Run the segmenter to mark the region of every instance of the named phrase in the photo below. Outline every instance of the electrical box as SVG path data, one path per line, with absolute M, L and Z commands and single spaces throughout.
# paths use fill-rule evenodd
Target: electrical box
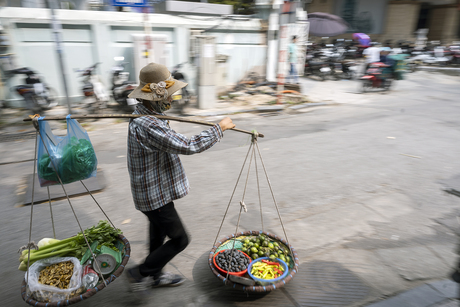
M 142 68 L 148 64 L 153 62 L 167 66 L 168 60 L 168 54 L 166 50 L 167 37 L 166 35 L 150 34 L 149 35 L 143 34 L 132 34 L 132 37 L 134 45 L 134 67 L 136 72 L 139 72 Z M 139 82 L 137 73 L 136 75 L 136 81 Z

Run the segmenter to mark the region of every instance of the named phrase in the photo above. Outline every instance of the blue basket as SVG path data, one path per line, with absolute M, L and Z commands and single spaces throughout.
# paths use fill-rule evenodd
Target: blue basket
M 250 263 L 248 267 L 247 272 L 250 277 L 261 285 L 266 285 L 273 284 L 277 282 L 282 280 L 288 275 L 289 271 L 288 265 L 282 260 L 278 258 L 275 259 L 277 260 L 272 260 L 268 257 L 262 257 L 254 260 Z M 280 263 L 283 267 L 284 269 L 284 273 L 280 277 L 273 279 L 261 279 L 256 277 L 251 274 L 251 270 L 254 263 L 259 262 L 262 260 L 267 260 Z

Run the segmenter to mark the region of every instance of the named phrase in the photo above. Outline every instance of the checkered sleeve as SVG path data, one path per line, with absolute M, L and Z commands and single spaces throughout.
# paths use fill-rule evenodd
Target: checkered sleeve
M 177 154 L 190 155 L 202 152 L 210 148 L 224 136 L 219 124 L 217 124 L 209 129 L 201 132 L 200 134 L 188 138 L 170 128 L 168 124 L 160 120 L 152 120 L 147 126 L 145 135 L 147 139 L 143 143 L 149 147 L 161 151 L 167 152 L 171 154 Z

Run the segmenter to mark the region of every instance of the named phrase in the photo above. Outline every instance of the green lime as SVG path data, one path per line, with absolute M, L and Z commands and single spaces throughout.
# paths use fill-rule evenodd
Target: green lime
M 279 259 L 280 259 L 286 262 L 286 260 L 285 256 L 281 254 L 280 256 L 279 254 Z
M 254 243 L 258 240 L 254 237 L 253 238 L 252 237 L 250 241 Z
M 275 260 L 276 258 L 276 256 L 272 254 L 273 255 L 271 255 L 268 257 L 272 260 Z
M 255 247 L 251 247 L 250 251 L 251 249 L 251 252 L 256 253 L 258 253 L 258 249 Z
M 279 246 L 278 242 L 274 242 L 273 245 L 277 247 L 279 247 Z
M 268 246 L 270 249 L 274 249 L 274 244 L 273 243 L 269 243 Z
M 266 240 L 264 240 L 262 244 L 262 246 L 267 247 L 269 246 L 269 242 Z
M 259 248 L 260 246 L 257 242 L 256 244 L 255 242 L 254 247 Z
M 255 244 L 252 242 L 250 242 L 249 241 L 248 246 L 253 246 Z
M 246 253 L 247 252 L 247 248 L 245 246 L 244 248 L 243 246 L 242 251 Z
M 250 242 L 250 241 L 247 237 L 244 241 L 245 244 L 249 244 Z
M 265 254 L 261 249 L 258 253 L 259 257 L 260 255 L 261 257 L 265 255 Z
M 253 260 L 257 259 L 259 256 L 256 254 L 252 254 L 252 256 L 251 256 Z

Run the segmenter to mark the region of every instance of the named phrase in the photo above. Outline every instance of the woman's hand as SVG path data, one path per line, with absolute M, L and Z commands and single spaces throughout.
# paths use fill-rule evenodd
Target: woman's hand
M 232 121 L 229 117 L 227 117 L 225 118 L 219 122 L 219 126 L 220 126 L 222 131 L 224 131 L 228 129 L 231 129 L 235 127 L 235 123 L 234 125 Z

